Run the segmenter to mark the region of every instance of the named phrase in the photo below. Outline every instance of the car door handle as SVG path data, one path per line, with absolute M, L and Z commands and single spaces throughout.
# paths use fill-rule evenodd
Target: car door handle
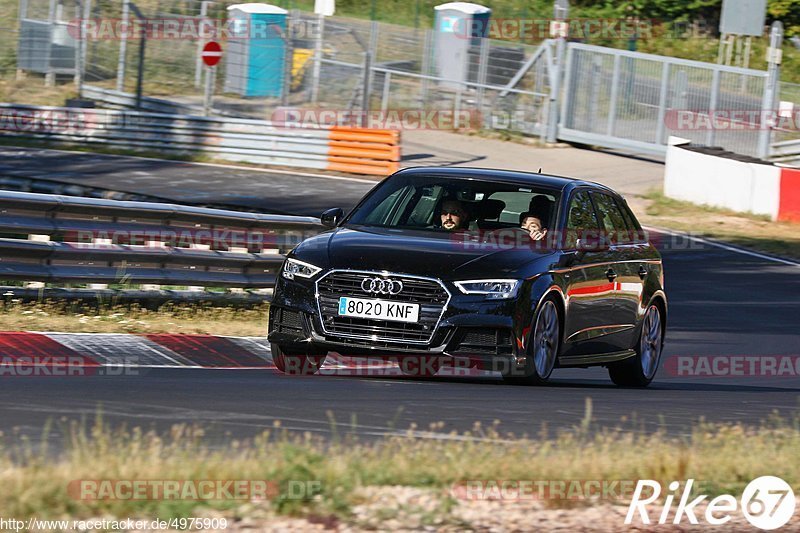
M 614 281 L 618 276 L 616 272 L 611 268 L 609 268 L 606 272 L 606 276 L 609 280 L 610 281 Z
M 639 271 L 638 269 L 638 274 L 641 279 L 644 280 L 648 273 L 648 271 L 644 266 L 640 266 Z

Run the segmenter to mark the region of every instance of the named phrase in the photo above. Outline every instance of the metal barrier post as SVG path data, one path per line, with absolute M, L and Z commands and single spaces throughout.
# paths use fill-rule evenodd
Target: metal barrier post
M 124 91 L 124 84 L 126 65 L 126 56 L 127 48 L 128 30 L 130 27 L 130 15 L 129 4 L 130 0 L 123 0 L 122 15 L 121 26 L 125 28 L 121 33 L 120 38 L 119 56 L 117 70 L 117 76 L 116 91 Z
M 140 284 L 140 290 L 145 291 L 156 291 L 161 290 L 161 284 Z M 162 241 L 158 240 L 149 240 L 146 245 L 150 248 L 166 248 L 166 244 Z
M 664 61 L 662 68 L 662 73 L 660 90 L 659 94 L 658 121 L 656 127 L 656 134 L 655 143 L 660 144 L 664 144 L 663 140 L 664 136 L 667 101 L 667 97 L 669 89 L 670 63 Z M 715 75 L 719 72 L 715 70 Z
M 588 114 L 591 125 L 595 124 L 597 119 L 598 102 L 601 90 L 601 86 L 602 78 L 601 74 L 602 68 L 602 56 L 598 54 L 595 54 L 592 60 L 592 74 L 591 76 L 592 90 L 590 95 L 589 108 Z M 569 88 L 567 90 L 567 94 L 571 94 Z
M 318 100 L 320 80 L 323 44 L 325 16 L 318 13 L 317 36 L 315 47 L 314 60 L 312 81 L 311 98 L 312 103 L 316 104 Z
M 195 243 L 191 243 L 189 247 L 190 249 L 203 250 L 210 250 L 211 246 L 207 244 Z M 191 292 L 201 292 L 205 291 L 205 286 L 187 286 L 187 290 Z
M 714 69 L 712 77 L 712 83 L 710 99 L 709 112 L 712 116 L 712 127 L 709 128 L 706 137 L 705 144 L 708 146 L 714 146 L 716 135 L 716 130 L 713 126 L 713 115 L 717 108 L 720 88 L 720 73 L 719 69 Z
M 391 76 L 391 72 L 386 72 L 384 75 L 384 83 L 381 102 L 381 110 L 383 114 L 387 113 L 390 96 Z
M 50 242 L 51 240 L 50 235 L 36 234 L 28 234 L 28 240 L 36 242 Z M 46 286 L 44 282 L 36 281 L 28 281 L 23 284 L 25 288 L 36 289 L 42 289 Z
M 764 159 L 769 156 L 772 130 L 774 119 L 771 115 L 774 111 L 778 93 L 778 86 L 780 79 L 780 66 L 782 59 L 783 24 L 779 21 L 775 21 L 772 25 L 770 36 L 770 45 L 767 56 L 768 62 L 768 68 L 762 103 L 761 118 L 758 145 L 758 157 Z
M 620 80 L 621 55 L 616 54 L 614 57 L 610 103 L 609 116 L 608 115 L 606 135 L 612 136 L 614 132 L 616 124 L 617 103 Z
M 45 85 L 51 87 L 55 85 L 55 73 L 52 66 L 52 52 L 56 11 L 56 6 L 57 0 L 50 0 L 48 16 L 48 28 L 47 57 L 47 63 L 45 79 Z
M 76 41 L 74 63 L 75 61 L 74 83 L 77 89 L 78 96 L 80 99 L 80 91 L 82 83 L 81 76 L 82 67 L 81 64 L 81 55 L 82 44 L 84 39 L 83 30 L 84 25 L 81 19 L 82 15 L 81 3 L 87 0 L 77 0 L 75 8 L 75 15 L 77 35 Z
M 213 94 L 213 89 L 216 76 L 216 66 L 211 67 L 206 67 L 206 80 L 204 94 L 204 101 L 203 112 L 204 116 L 208 116 L 211 114 Z M 137 94 L 137 99 L 140 97 Z
M 566 43 L 564 37 L 559 37 L 556 42 L 556 55 L 554 69 L 554 75 L 551 82 L 550 101 L 550 110 L 548 120 L 548 127 L 547 142 L 553 143 L 557 141 L 557 137 L 559 118 L 559 108 L 558 104 L 561 88 L 561 79 L 564 72 L 565 60 L 565 49 Z
M 290 11 L 287 22 L 287 31 L 283 40 L 285 48 L 284 59 L 284 64 L 283 79 L 281 95 L 281 106 L 288 106 L 291 92 L 292 82 L 292 77 L 294 62 L 294 52 L 292 39 L 295 11 Z
M 488 38 L 482 36 L 480 47 L 478 71 L 478 83 L 481 85 L 477 88 L 476 103 L 478 113 L 482 113 L 484 90 L 482 86 L 486 84 L 488 68 L 490 44 Z
M 28 0 L 20 0 L 17 32 L 21 35 L 22 33 L 23 20 L 27 17 Z M 23 79 L 25 74 L 23 69 L 17 68 L 16 73 L 15 79 L 19 81 Z
M 462 94 L 462 85 L 459 85 L 456 91 L 456 94 L 454 100 L 454 129 L 458 129 L 460 124 L 459 121 L 459 116 L 461 104 Z
M 361 105 L 363 126 L 366 127 L 368 118 L 367 118 L 370 108 L 371 77 L 372 61 L 372 54 L 368 49 L 364 55 L 363 75 L 362 100 Z
M 92 246 L 107 246 L 112 244 L 112 240 L 105 238 L 92 238 Z M 103 290 L 108 289 L 108 284 L 102 283 L 88 283 L 87 286 L 88 289 L 97 290 Z
M 426 30 L 423 47 L 423 54 L 421 68 L 421 72 L 424 77 L 420 85 L 420 108 L 423 109 L 426 107 L 427 96 L 429 83 L 428 77 L 430 74 L 430 65 L 432 50 L 433 30 Z
M 365 121 L 364 125 L 366 126 L 367 116 L 370 110 L 370 103 L 372 87 L 372 69 L 374 60 L 377 58 L 377 51 L 379 31 L 379 23 L 374 19 L 371 24 L 369 45 L 364 58 L 364 82 L 362 92 L 362 110 L 364 115 L 363 120 Z
M 142 106 L 143 77 L 145 58 L 145 51 L 148 31 L 144 31 L 140 36 L 137 71 L 136 96 L 136 108 L 141 110 Z M 141 20 L 146 21 L 147 19 L 135 4 L 131 3 L 129 7 L 133 10 L 134 14 Z
M 195 68 L 195 87 L 199 89 L 201 85 L 202 67 L 203 64 L 201 56 L 205 41 L 202 37 L 199 37 L 197 45 L 197 54 Z M 200 17 L 202 20 L 202 25 L 211 24 L 207 17 L 208 5 L 211 3 L 210 0 L 202 0 L 201 5 Z

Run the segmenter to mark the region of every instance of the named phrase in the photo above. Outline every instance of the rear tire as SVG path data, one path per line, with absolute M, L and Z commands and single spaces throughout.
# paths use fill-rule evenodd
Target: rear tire
M 301 350 L 291 349 L 272 343 L 271 350 L 274 364 L 281 373 L 289 375 L 312 375 L 317 373 L 326 359 L 327 353 L 311 353 L 309 352 L 301 353 Z
M 542 303 L 533 321 L 533 327 L 529 339 L 526 356 L 525 366 L 523 370 L 512 369 L 503 374 L 503 378 L 507 383 L 518 385 L 542 385 L 547 383 L 554 369 L 560 347 L 561 326 L 557 307 L 553 299 L 549 298 Z
M 616 385 L 624 387 L 646 387 L 652 382 L 658 369 L 663 346 L 663 332 L 661 312 L 657 305 L 651 304 L 644 317 L 638 343 L 635 349 L 637 355 L 609 366 L 608 369 L 610 378 Z

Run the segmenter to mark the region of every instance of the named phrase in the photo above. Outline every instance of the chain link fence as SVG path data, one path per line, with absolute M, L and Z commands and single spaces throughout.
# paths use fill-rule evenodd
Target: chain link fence
M 269 19 L 266 34 L 263 27 L 232 24 L 231 2 L 202 0 L 11 0 L 11 7 L 0 16 L 0 74 L 6 80 L 26 71 L 32 80 L 41 75 L 45 84 L 69 83 L 81 72 L 83 85 L 153 97 L 178 104 L 185 111 L 270 120 L 287 109 L 328 110 L 338 113 L 373 111 L 390 117 L 392 112 L 450 113 L 452 128 L 480 127 L 619 148 L 660 152 L 669 135 L 679 135 L 700 144 L 717 145 L 742 154 L 756 155 L 758 128 L 741 131 L 730 129 L 683 129 L 675 126 L 676 112 L 762 110 L 766 73 L 569 42 L 564 55 L 550 39 L 534 44 L 473 38 L 458 59 L 433 30 L 337 16 L 321 18 L 309 12 L 292 10 Z M 217 68 L 209 69 L 200 62 L 201 47 L 211 39 L 222 41 L 225 52 Z M 778 100 L 800 103 L 800 85 L 782 83 Z M 774 141 L 800 138 L 796 130 L 774 132 Z M 122 29 L 147 20 L 145 32 L 126 32 Z M 452 62 L 463 62 L 460 76 L 452 76 Z M 214 95 L 211 109 L 206 109 L 207 93 Z M 205 75 L 213 77 L 209 92 L 205 87 Z M 426 127 L 449 127 L 441 122 Z M 130 101 L 116 96 L 115 102 Z

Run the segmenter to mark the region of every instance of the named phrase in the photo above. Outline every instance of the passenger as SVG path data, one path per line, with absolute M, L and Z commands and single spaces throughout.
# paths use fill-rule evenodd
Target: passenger
M 520 223 L 522 228 L 528 232 L 532 240 L 538 241 L 543 239 L 547 233 L 547 229 L 543 227 L 541 219 L 531 212 L 525 212 L 520 217 Z
M 447 200 L 443 202 L 440 216 L 441 218 L 441 227 L 448 231 L 455 231 L 467 228 L 468 218 L 468 213 L 460 201 L 456 200 Z

